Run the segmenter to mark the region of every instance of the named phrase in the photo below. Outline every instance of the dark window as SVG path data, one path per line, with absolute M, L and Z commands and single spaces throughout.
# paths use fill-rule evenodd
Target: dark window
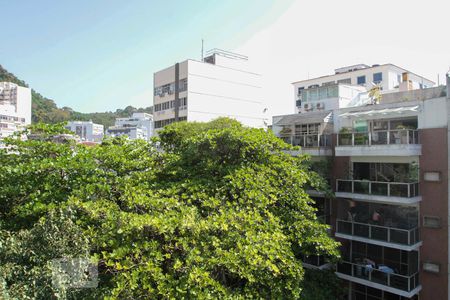
M 373 81 L 374 83 L 378 83 L 382 82 L 383 78 L 382 77 L 382 73 L 380 72 L 378 73 L 374 73 L 373 76 Z
M 358 76 L 357 79 L 357 84 L 360 85 L 365 84 L 366 82 L 366 77 L 364 76 Z
M 351 78 L 345 78 L 347 79 L 342 79 L 337 81 L 338 84 L 351 84 Z

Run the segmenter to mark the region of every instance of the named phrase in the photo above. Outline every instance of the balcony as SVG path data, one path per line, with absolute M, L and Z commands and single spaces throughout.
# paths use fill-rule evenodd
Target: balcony
M 302 263 L 305 268 L 314 269 L 325 270 L 323 269 L 328 269 L 333 265 L 322 255 L 312 255 L 308 256 L 303 254 L 301 258 L 302 262 Z
M 297 155 L 301 153 L 305 153 L 316 156 L 323 155 L 328 156 L 332 155 L 331 142 L 331 135 L 327 134 L 304 134 L 300 135 L 296 135 L 286 136 L 280 137 L 283 141 L 291 145 L 295 146 L 299 146 L 302 148 L 301 151 L 289 151 L 293 155 Z
M 364 200 L 368 201 L 389 203 L 396 204 L 415 204 L 422 200 L 420 195 L 419 197 L 419 183 L 417 182 L 408 183 L 402 182 L 386 182 L 363 180 L 346 180 L 338 179 L 336 182 L 336 197 L 343 198 L 348 198 L 358 200 Z
M 421 155 L 421 146 L 419 143 L 419 137 L 418 130 L 399 129 L 397 130 L 386 130 L 367 132 L 360 132 L 342 133 L 338 134 L 336 150 L 336 156 L 414 156 Z
M 358 222 L 337 219 L 336 224 L 336 237 L 376 244 L 382 246 L 386 246 L 402 250 L 409 251 L 416 249 L 422 244 L 419 237 L 419 228 L 415 227 L 410 229 L 404 229 Z
M 419 273 L 417 272 L 410 275 L 403 275 L 395 273 L 394 270 L 389 267 L 384 265 L 380 265 L 376 268 L 369 264 L 359 263 L 353 263 L 345 261 L 337 265 L 337 270 L 336 272 L 337 276 L 343 279 L 386 291 L 405 297 L 409 298 L 414 296 L 421 290 L 421 286 L 419 282 Z

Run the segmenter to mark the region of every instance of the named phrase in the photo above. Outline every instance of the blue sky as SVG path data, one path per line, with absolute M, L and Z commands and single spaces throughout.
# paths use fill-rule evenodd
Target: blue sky
M 113 110 L 127 106 L 144 107 L 152 104 L 153 73 L 174 63 L 190 58 L 200 59 L 201 39 L 205 38 L 205 49 L 220 48 L 248 55 L 250 64 L 264 77 L 265 101 L 269 116 L 294 113 L 294 91 L 290 82 L 333 73 L 335 68 L 362 63 L 370 65 L 375 64 L 392 63 L 437 82 L 438 73 L 441 85 L 450 66 L 450 47 L 448 14 L 450 7 L 450 0 L 428 0 L 417 5 L 408 0 L 220 0 L 152 0 L 63 0 L 0 0 L 2 15 L 0 53 L 0 64 L 26 81 L 38 92 L 56 101 L 59 106 L 69 106 L 79 111 L 88 112 Z
M 85 112 L 113 110 L 130 105 L 141 107 L 152 105 L 151 91 L 154 72 L 175 62 L 190 58 L 200 58 L 201 38 L 205 38 L 205 49 L 219 47 L 232 50 L 253 34 L 271 23 L 289 7 L 291 0 L 234 0 L 220 1 L 214 0 L 156 1 L 140 0 L 122 1 L 111 0 L 100 1 L 0 0 L 2 11 L 2 42 L 0 46 L 0 64 L 27 82 L 40 93 L 55 100 L 59 106 L 69 106 L 77 110 Z

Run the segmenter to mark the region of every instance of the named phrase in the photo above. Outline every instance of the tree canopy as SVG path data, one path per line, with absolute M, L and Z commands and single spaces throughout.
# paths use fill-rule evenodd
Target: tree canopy
M 22 141 L 16 138 L 7 139 L 9 149 L 0 151 L 0 288 L 12 298 L 29 299 L 71 298 L 98 299 L 244 299 L 254 298 L 275 299 L 328 299 L 334 286 L 322 298 L 310 290 L 313 282 L 305 283 L 305 277 L 317 280 L 317 276 L 306 276 L 300 258 L 303 252 L 338 257 L 337 244 L 327 233 L 327 226 L 317 220 L 313 203 L 303 188 L 310 185 L 321 186 L 322 180 L 310 170 L 307 156 L 292 157 L 282 151 L 289 146 L 269 132 L 244 127 L 236 121 L 222 118 L 208 123 L 175 123 L 163 129 L 153 143 L 122 138 L 106 139 L 101 145 L 90 147 L 71 142 L 57 143 L 45 138 Z M 98 287 L 94 289 L 66 289 L 52 285 L 52 259 L 71 258 L 88 258 L 98 266 Z M 43 125 L 28 130 L 21 135 L 54 134 L 60 129 Z

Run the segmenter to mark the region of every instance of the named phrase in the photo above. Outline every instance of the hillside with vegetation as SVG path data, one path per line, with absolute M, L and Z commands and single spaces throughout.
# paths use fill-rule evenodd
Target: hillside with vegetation
M 78 120 L 87 121 L 91 120 L 96 123 L 104 125 L 105 128 L 114 124 L 115 118 L 122 117 L 128 117 L 134 112 L 141 112 L 152 113 L 153 109 L 152 107 L 142 108 L 136 108 L 132 106 L 128 106 L 124 109 L 118 109 L 114 112 L 105 112 L 83 113 L 75 111 L 69 107 L 65 107 L 59 108 L 54 100 L 48 99 L 32 89 L 32 119 L 33 123 L 43 122 L 51 124 L 73 120 Z M 9 72 L 0 65 L 0 82 L 4 81 L 16 83 L 21 86 L 29 87 L 29 85 L 24 81 L 18 78 L 12 73 Z

